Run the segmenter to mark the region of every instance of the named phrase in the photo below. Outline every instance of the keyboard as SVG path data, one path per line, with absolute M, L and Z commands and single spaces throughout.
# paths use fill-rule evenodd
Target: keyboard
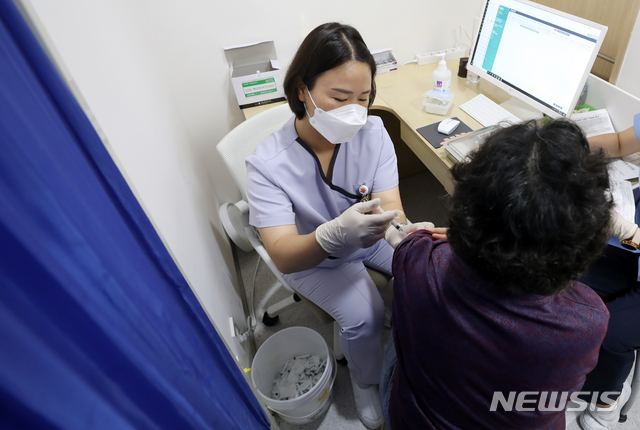
M 460 109 L 461 109 L 475 119 L 485 127 L 498 124 L 502 121 L 506 121 L 512 123 L 518 123 L 522 121 L 502 107 L 485 96 L 480 94 L 470 100 L 460 105 Z

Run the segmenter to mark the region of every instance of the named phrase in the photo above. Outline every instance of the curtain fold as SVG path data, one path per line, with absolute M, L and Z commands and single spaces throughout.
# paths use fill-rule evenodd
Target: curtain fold
M 270 426 L 254 395 L 90 123 L 11 1 L 0 0 L 0 428 L 123 429 L 266 429 Z

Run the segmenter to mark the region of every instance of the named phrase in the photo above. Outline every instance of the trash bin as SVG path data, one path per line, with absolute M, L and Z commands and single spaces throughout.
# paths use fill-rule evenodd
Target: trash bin
M 331 393 L 337 372 L 335 359 L 328 345 L 319 333 L 306 327 L 291 327 L 277 332 L 265 341 L 258 350 L 254 358 L 251 369 L 251 380 L 260 398 L 267 406 L 271 410 L 277 413 L 285 421 L 295 424 L 303 424 L 313 421 L 324 413 L 328 408 L 331 402 Z M 288 400 L 277 400 L 272 398 L 271 394 L 274 382 L 287 361 L 299 356 L 316 355 L 322 359 L 326 359 L 326 365 L 323 374 L 315 385 L 307 392 L 296 398 Z

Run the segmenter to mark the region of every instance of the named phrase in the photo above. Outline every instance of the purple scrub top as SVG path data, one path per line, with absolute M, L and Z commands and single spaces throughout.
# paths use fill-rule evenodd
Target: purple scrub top
M 295 115 L 283 127 L 266 138 L 246 160 L 247 176 L 247 195 L 250 208 L 250 224 L 258 228 L 295 224 L 300 235 L 311 233 L 320 225 L 337 217 L 348 208 L 361 199 L 359 188 L 365 184 L 369 192 L 379 192 L 391 189 L 398 185 L 397 161 L 393 144 L 379 117 L 369 116 L 367 122 L 351 141 L 338 145 L 331 162 L 330 177 L 325 177 L 318 160 L 310 149 L 298 136 L 294 126 Z M 346 246 L 317 267 L 335 267 L 348 261 L 363 260 L 367 250 Z

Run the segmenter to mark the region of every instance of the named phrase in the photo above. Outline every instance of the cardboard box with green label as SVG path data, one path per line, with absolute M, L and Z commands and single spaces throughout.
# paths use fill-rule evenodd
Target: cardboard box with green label
M 274 41 L 264 41 L 252 44 L 224 48 L 226 57 L 230 67 L 231 80 L 238 103 L 241 109 L 285 100 L 283 85 L 283 75 L 276 57 Z

